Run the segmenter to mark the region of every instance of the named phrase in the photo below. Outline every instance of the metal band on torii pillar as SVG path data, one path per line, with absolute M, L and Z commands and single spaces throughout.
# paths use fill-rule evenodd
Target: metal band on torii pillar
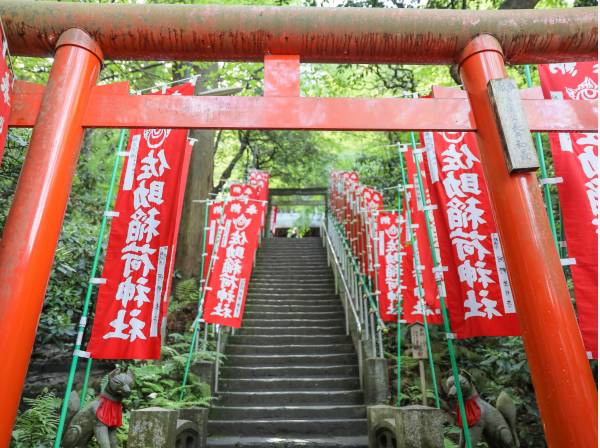
M 479 35 L 466 45 L 458 59 L 461 77 L 468 95 L 477 126 L 477 136 L 481 159 L 510 279 L 529 366 L 548 446 L 552 448 L 576 447 L 589 448 L 597 446 L 597 392 L 580 333 L 534 171 L 509 174 L 504 153 L 501 132 L 496 122 L 493 106 L 488 95 L 489 80 L 507 77 L 502 50 L 497 40 L 490 35 Z
M 82 119 L 91 90 L 97 80 L 103 57 L 101 49 L 86 33 L 78 29 L 69 29 L 60 36 L 37 122 L 33 130 L 29 147 L 10 212 L 7 218 L 0 247 L 0 314 L 3 323 L 0 327 L 0 343 L 3 358 L 0 364 L 0 394 L 2 401 L 0 408 L 0 446 L 8 446 L 36 334 L 40 314 L 78 158 L 83 134 Z

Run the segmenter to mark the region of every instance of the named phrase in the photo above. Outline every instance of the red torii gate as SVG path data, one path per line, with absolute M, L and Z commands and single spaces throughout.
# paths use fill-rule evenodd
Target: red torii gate
M 597 7 L 563 10 L 479 11 L 280 8 L 164 5 L 104 5 L 0 0 L 0 10 L 12 54 L 30 56 L 55 56 L 47 86 L 16 82 L 10 126 L 33 127 L 32 138 L 0 246 L 0 346 L 4 355 L 0 368 L 0 446 L 8 445 L 74 173 L 84 127 L 163 127 L 249 129 L 391 130 L 476 130 L 481 157 L 509 273 L 546 438 L 552 448 L 597 446 L 597 395 L 534 172 L 508 172 L 502 141 L 507 132 L 500 128 L 488 89 L 489 80 L 506 78 L 505 63 L 540 63 L 596 59 L 597 45 Z M 468 99 L 364 99 L 299 97 L 299 62 L 458 64 Z M 126 83 L 95 87 L 103 58 L 114 59 L 265 61 L 264 97 L 204 97 L 130 96 Z M 597 105 L 589 101 L 539 100 L 535 91 L 524 91 L 513 106 L 523 108 L 530 131 L 597 131 Z

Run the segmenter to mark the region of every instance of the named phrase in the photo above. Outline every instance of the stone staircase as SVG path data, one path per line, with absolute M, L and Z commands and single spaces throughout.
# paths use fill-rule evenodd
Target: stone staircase
M 345 335 L 344 311 L 340 299 L 335 294 L 332 272 L 328 266 L 321 238 L 298 239 L 273 238 L 264 241 L 258 252 L 246 304 L 242 328 L 229 338 L 219 384 L 219 399 L 210 410 L 208 447 L 367 447 L 366 409 L 360 384 L 357 357 L 350 337 Z

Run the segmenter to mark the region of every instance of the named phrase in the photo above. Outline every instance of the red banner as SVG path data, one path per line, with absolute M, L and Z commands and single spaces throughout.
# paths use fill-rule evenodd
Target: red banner
M 457 132 L 425 133 L 425 140 L 430 182 L 432 186 L 430 193 L 440 209 L 445 228 L 437 233 L 448 233 L 451 249 L 447 249 L 448 240 L 440 238 L 442 260 L 448 269 L 457 272 L 461 294 L 457 296 L 449 286 L 455 284 L 451 273 L 445 276 L 447 289 L 447 300 L 452 328 L 458 338 L 481 336 L 511 336 L 520 334 L 513 298 L 496 227 L 494 222 L 474 134 Z M 451 251 L 452 259 L 447 254 Z
M 598 359 L 598 133 L 553 133 L 549 135 L 556 176 L 562 178 L 562 182 L 558 184 L 558 193 L 562 212 L 568 256 L 573 263 L 570 267 L 572 275 L 579 324 L 586 349 L 590 358 Z M 546 98 L 562 98 L 576 100 L 598 100 L 598 64 L 591 62 L 579 62 L 543 65 L 538 67 L 543 91 Z
M 131 130 L 127 161 L 122 173 L 115 209 L 117 215 L 113 217 L 101 285 L 99 289 L 95 317 L 88 349 L 93 359 L 156 359 L 160 357 L 162 326 L 166 317 L 170 280 L 170 273 L 175 255 L 177 228 L 179 220 L 191 147 L 187 142 L 187 130 L 153 129 Z M 167 90 L 167 94 L 193 94 L 193 87 L 188 84 Z
M 214 267 L 208 278 L 208 285 L 203 314 L 203 319 L 208 323 L 219 324 L 239 328 L 241 324 L 247 292 L 260 230 L 260 210 L 256 202 L 245 199 L 230 199 L 225 204 L 223 222 L 216 240 L 216 245 Z
M 424 306 L 426 309 L 428 324 L 442 324 L 442 317 L 438 291 L 433 271 L 433 262 L 426 223 L 420 193 L 416 168 L 412 152 L 406 152 L 406 169 L 408 180 L 408 185 L 405 192 L 409 199 L 413 239 L 409 238 L 412 230 L 407 228 L 407 241 L 409 245 L 407 249 L 407 257 L 412 259 L 406 261 L 406 269 L 403 273 L 409 287 L 405 292 L 403 310 L 403 318 L 408 323 L 423 322 Z M 420 291 L 416 280 L 417 270 L 419 274 L 421 287 Z M 420 293 L 423 298 L 422 302 L 419 298 Z M 420 265 L 415 266 L 417 260 Z
M 2 54 L 0 58 L 0 89 L 2 96 L 0 100 L 0 165 L 1 163 L 3 154 L 8 133 L 8 124 L 11 107 L 11 99 L 13 83 L 13 77 L 8 65 L 8 45 L 0 26 L 0 36 L 2 44 Z
M 373 282 L 375 279 L 375 272 L 374 268 L 375 260 L 375 245 L 374 243 L 376 223 L 375 218 L 376 213 L 382 210 L 383 206 L 383 197 L 381 193 L 369 187 L 362 187 L 360 191 L 359 200 L 358 229 L 358 256 L 364 274 L 370 276 Z
M 206 233 L 205 253 L 203 254 L 204 260 L 204 266 L 203 279 L 206 279 L 210 263 L 210 258 L 213 254 L 213 251 L 217 234 L 221 221 L 224 203 L 222 202 L 214 202 L 209 206 L 208 227 Z
M 252 186 L 256 187 L 259 195 L 259 199 L 264 201 L 268 201 L 269 189 L 269 180 L 270 176 L 267 172 L 263 171 L 255 170 L 250 170 L 248 182 Z
M 404 245 L 400 246 L 400 254 L 399 251 L 399 239 L 402 240 L 403 224 L 398 222 L 398 215 L 394 212 L 380 212 L 377 216 L 377 237 L 378 241 L 377 248 L 378 269 L 377 271 L 379 295 L 379 310 L 382 321 L 387 322 L 396 322 L 397 318 L 398 299 L 400 295 L 400 284 L 399 279 L 402 278 L 402 260 L 405 255 Z
M 278 210 L 277 206 L 273 206 L 271 210 L 270 233 L 271 232 L 274 236 L 276 233 L 277 214 Z
M 261 226 L 261 230 L 265 229 L 267 210 L 267 206 L 269 198 L 269 180 L 270 176 L 268 172 L 257 170 L 251 170 L 249 174 L 249 178 L 248 183 L 256 188 L 258 193 L 258 199 L 263 201 L 262 207 Z

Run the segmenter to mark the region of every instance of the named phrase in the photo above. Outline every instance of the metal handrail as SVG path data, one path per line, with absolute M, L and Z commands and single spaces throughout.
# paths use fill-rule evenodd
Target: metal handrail
M 327 228 L 325 221 L 321 225 L 322 233 L 326 236 L 326 240 L 329 250 L 333 256 L 333 260 L 340 275 L 340 278 L 344 287 L 345 293 L 348 299 L 344 302 L 349 303 L 359 334 L 362 335 L 362 326 L 357 312 L 353 302 L 351 301 L 352 296 L 342 270 L 340 262 L 334 249 Z

